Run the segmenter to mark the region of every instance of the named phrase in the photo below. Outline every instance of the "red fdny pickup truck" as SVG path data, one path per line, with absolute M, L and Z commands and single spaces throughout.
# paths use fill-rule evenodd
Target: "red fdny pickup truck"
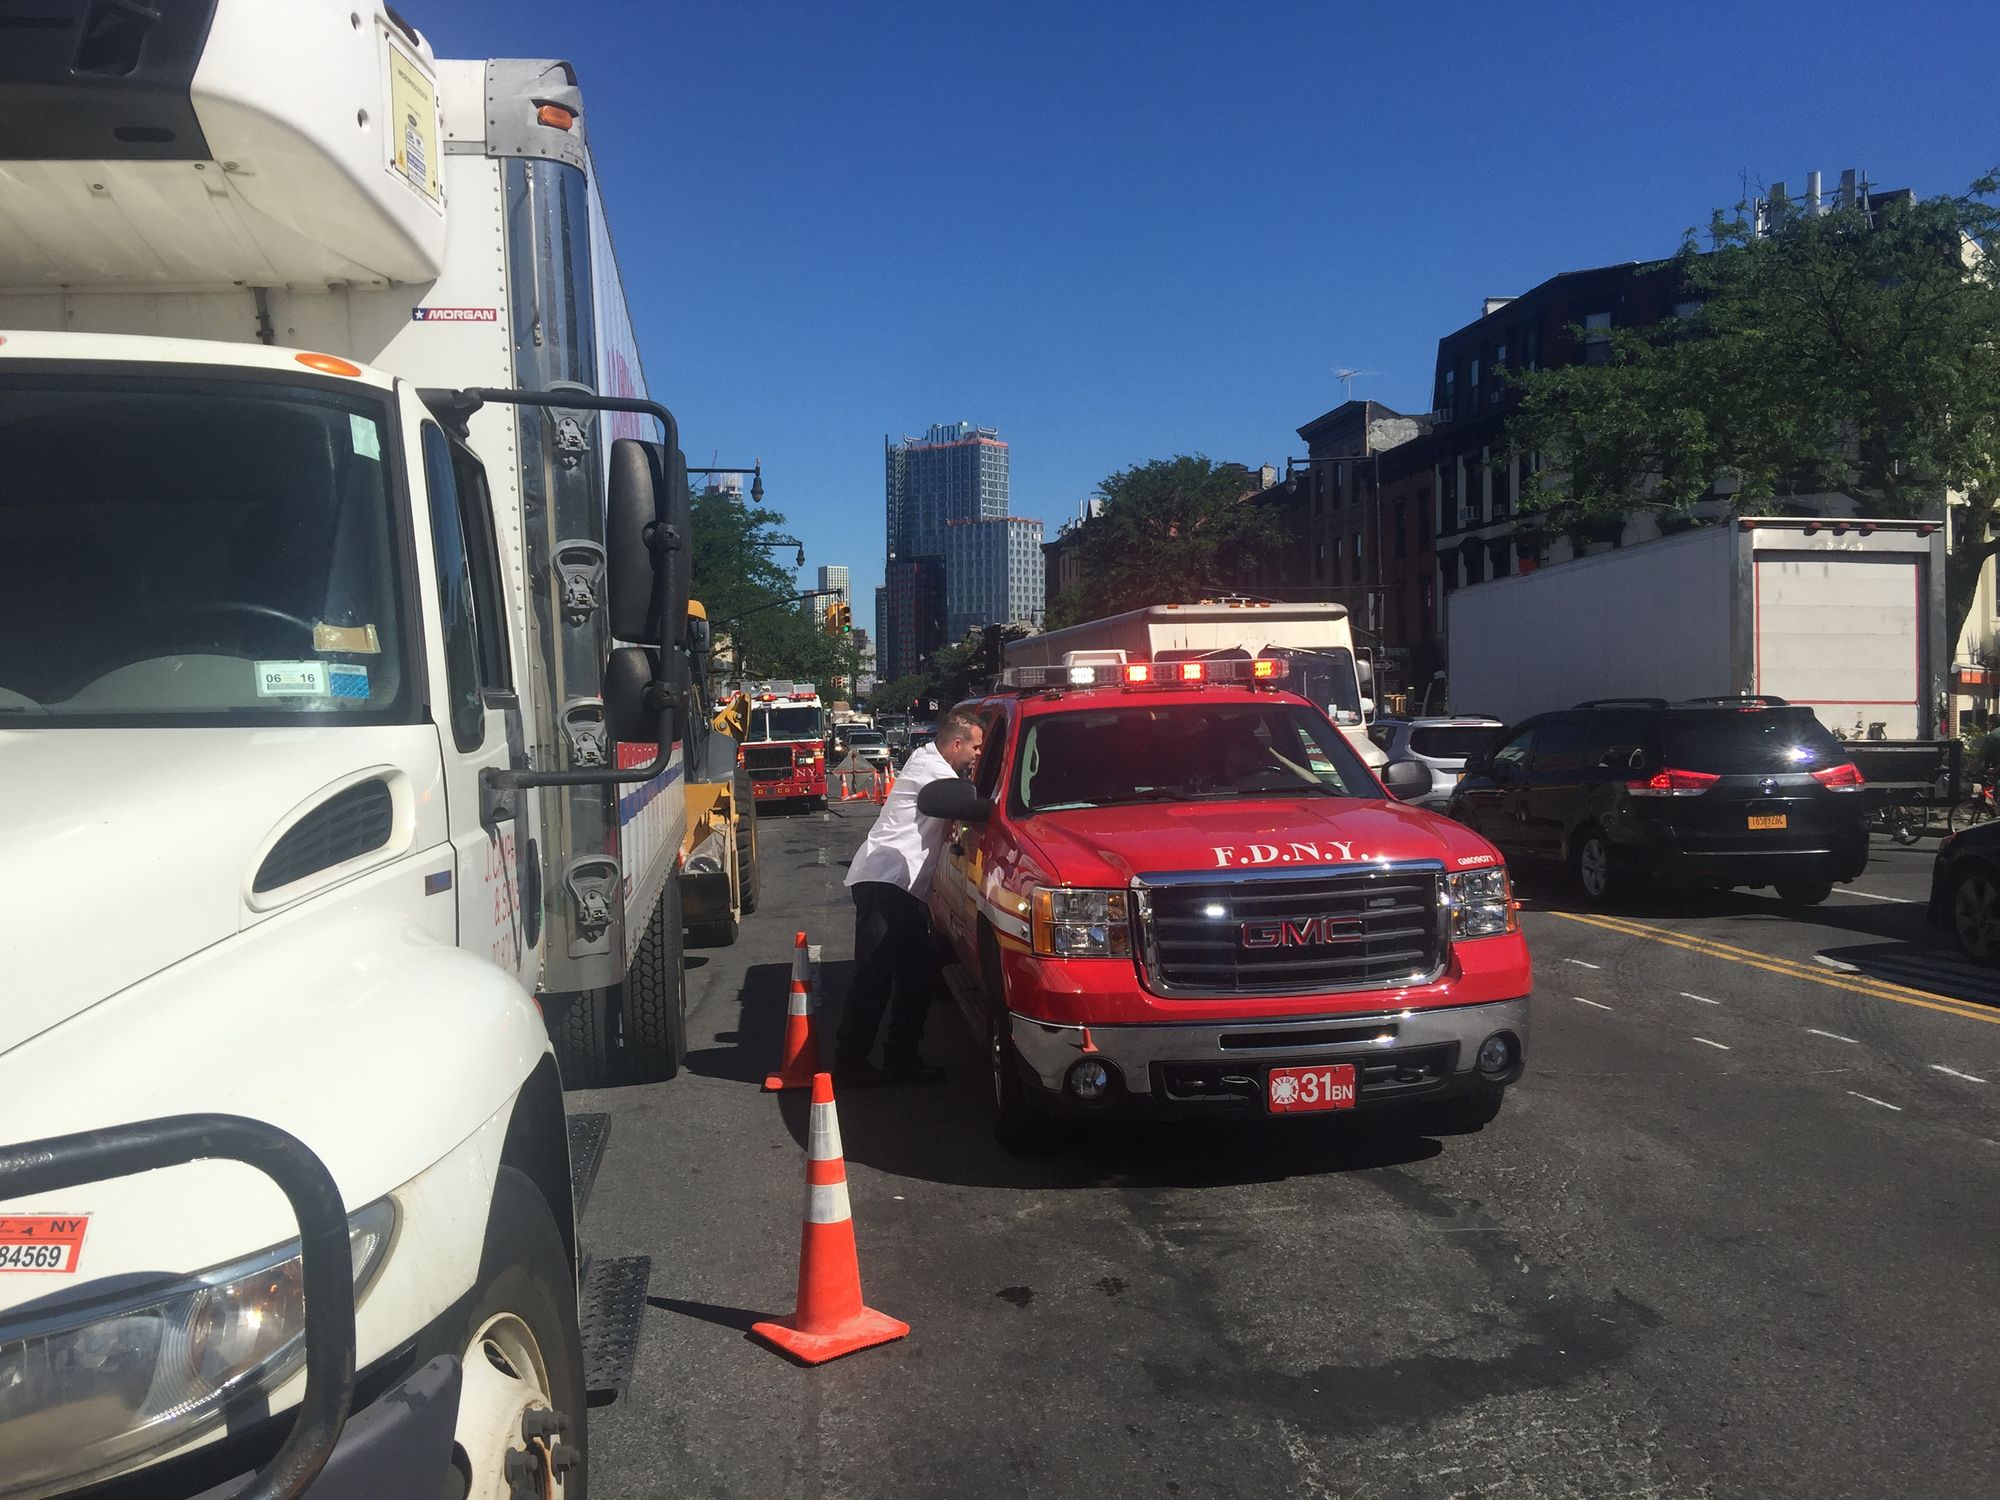
M 1284 660 L 1101 661 L 1012 670 L 977 707 L 986 722 L 985 750 L 971 781 L 933 783 L 920 794 L 919 809 L 955 820 L 929 898 L 935 925 L 973 981 L 956 987 L 990 1044 L 997 1135 L 1012 1150 L 1046 1147 L 1061 1114 L 1296 1114 L 1411 1103 L 1425 1126 L 1464 1129 L 1491 1121 L 1524 1065 L 1532 971 L 1506 869 L 1494 847 L 1462 825 L 1395 802 L 1320 709 L 1283 689 Z M 1413 796 L 1429 787 L 1428 770 L 1412 763 L 1383 773 Z

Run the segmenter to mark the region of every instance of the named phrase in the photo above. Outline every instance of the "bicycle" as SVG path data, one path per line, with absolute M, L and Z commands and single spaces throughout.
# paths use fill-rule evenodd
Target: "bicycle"
M 1995 819 L 1994 784 L 1985 781 L 1972 781 L 1967 795 L 1954 802 L 1949 811 L 1947 819 L 1947 830 L 1953 832 Z

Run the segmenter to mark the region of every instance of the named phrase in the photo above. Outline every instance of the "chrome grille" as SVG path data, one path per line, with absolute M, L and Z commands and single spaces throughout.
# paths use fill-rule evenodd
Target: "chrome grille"
M 1443 969 L 1446 945 L 1442 924 L 1441 867 L 1423 864 L 1221 881 L 1202 877 L 1148 877 L 1136 882 L 1143 958 L 1150 986 L 1160 994 L 1269 995 L 1334 991 L 1428 982 Z
M 790 745 L 761 746 L 751 745 L 743 748 L 744 763 L 753 780 L 781 780 L 789 777 L 793 768 L 793 751 Z

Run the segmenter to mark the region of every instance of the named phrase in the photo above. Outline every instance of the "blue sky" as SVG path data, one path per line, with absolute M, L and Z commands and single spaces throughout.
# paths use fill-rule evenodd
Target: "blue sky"
M 989 0 L 984 4 L 737 0 L 399 0 L 444 56 L 563 56 L 574 62 L 652 389 L 676 411 L 691 464 L 765 462 L 767 494 L 819 562 L 852 567 L 859 624 L 868 625 L 882 565 L 882 438 L 961 419 L 998 427 L 1011 446 L 1013 512 L 1058 523 L 1114 469 L 1187 451 L 1254 464 L 1302 451 L 1293 429 L 1344 399 L 1336 368 L 1361 368 L 1352 391 L 1406 409 L 1427 408 L 1436 339 L 1475 318 L 1483 295 L 1517 292 L 1560 271 L 1663 254 L 1743 187 L 1860 167 L 1879 185 L 1954 192 L 2000 159 L 1991 85 L 2000 14 L 1995 4 L 1366 4 Z

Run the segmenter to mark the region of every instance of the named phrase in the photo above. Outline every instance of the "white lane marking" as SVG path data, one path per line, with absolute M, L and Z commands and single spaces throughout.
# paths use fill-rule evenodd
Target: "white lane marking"
M 1944 1065 L 1932 1064 L 1930 1069 L 1965 1081 L 1984 1084 L 1987 1080 L 1955 1069 Z
M 1563 962 L 1576 966 L 1596 971 L 1601 969 L 1601 966 L 1574 958 L 1565 958 Z
M 1852 1090 L 1848 1091 L 1851 1096 L 1896 1112 L 1902 1112 L 1902 1107 Z
M 1919 904 L 1915 898 L 1902 898 L 1874 893 L 1846 887 L 1836 887 L 1837 892 L 1879 901 L 1901 904 Z
M 1720 1050 L 1734 1050 L 1728 1045 L 1699 1036 L 1692 1036 L 1693 1040 Z
M 1815 953 L 1813 957 L 1815 962 L 1829 969 L 1843 973 L 1860 973 L 1857 965 L 1832 958 L 1824 953 Z
M 1808 1033 L 1845 1043 L 1859 1045 L 1858 1040 L 1853 1038 L 1815 1028 L 1804 1028 Z
M 1609 1011 L 1613 1008 L 1600 1003 L 1580 996 L 1573 996 L 1573 998 L 1580 1003 L 1602 1010 Z
M 1719 1005 L 1723 1002 L 1688 992 L 1679 992 L 1682 997 L 1710 1005 Z

